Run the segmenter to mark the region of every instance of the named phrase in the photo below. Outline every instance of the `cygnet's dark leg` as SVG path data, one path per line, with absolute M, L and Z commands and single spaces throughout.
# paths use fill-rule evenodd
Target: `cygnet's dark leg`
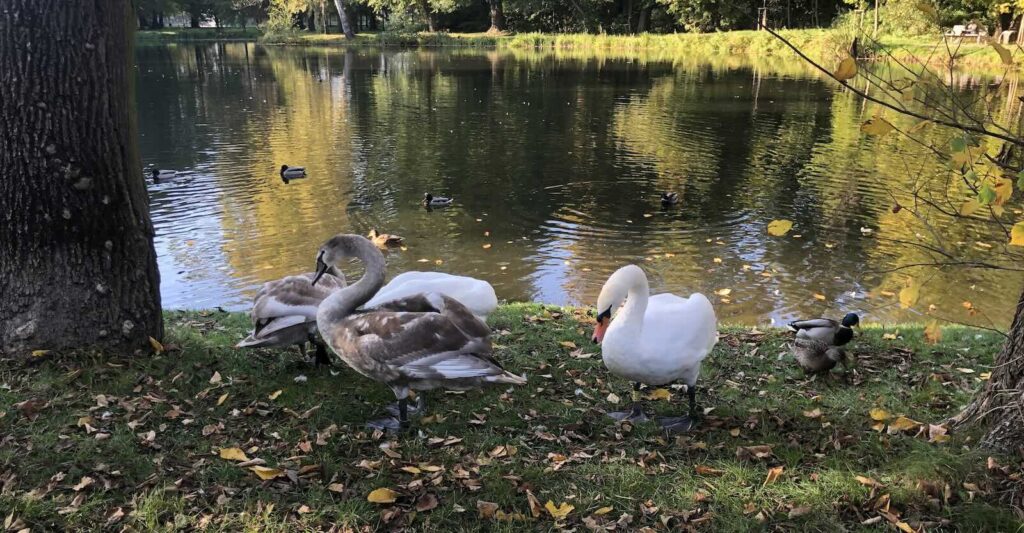
M 669 417 L 659 418 L 658 422 L 666 432 L 670 434 L 682 433 L 692 430 L 698 423 L 698 414 L 696 404 L 696 385 L 687 385 L 687 392 L 689 403 L 689 415 L 680 417 Z
M 610 412 L 606 415 L 618 421 L 627 421 L 637 423 L 645 422 L 649 419 L 643 411 L 643 407 L 640 401 L 640 394 L 641 384 L 635 381 L 631 397 L 632 401 L 624 411 Z
M 315 340 L 316 349 L 314 363 L 315 367 L 327 366 L 331 366 L 332 363 L 325 346 L 323 342 L 319 340 Z

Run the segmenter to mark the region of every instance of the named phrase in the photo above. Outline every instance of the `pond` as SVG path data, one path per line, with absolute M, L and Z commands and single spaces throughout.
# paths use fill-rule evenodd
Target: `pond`
M 338 232 L 366 234 L 371 228 L 405 236 L 406 248 L 388 251 L 389 275 L 409 270 L 436 270 L 487 279 L 506 300 L 593 305 L 604 280 L 619 266 L 633 262 L 646 268 L 654 292 L 703 292 L 711 296 L 722 322 L 760 324 L 806 315 L 836 315 L 857 310 L 869 321 L 921 321 L 930 304 L 936 315 L 957 321 L 1005 327 L 1019 291 L 1020 274 L 979 270 L 891 270 L 918 260 L 916 249 L 893 241 L 920 239 L 907 213 L 895 213 L 887 184 L 939 164 L 897 139 L 867 138 L 857 128 L 874 111 L 856 96 L 808 73 L 795 60 L 773 65 L 702 63 L 653 57 L 637 58 L 475 51 L 346 50 L 339 48 L 262 47 L 252 43 L 204 43 L 138 47 L 138 101 L 142 163 L 179 172 L 174 179 L 149 184 L 165 308 L 245 308 L 262 282 L 313 269 L 318 244 Z M 950 239 L 969 243 L 999 239 L 986 225 L 940 226 Z M 910 275 L 923 283 L 921 304 L 903 310 L 895 297 Z M 455 197 L 453 207 L 428 211 L 419 205 L 424 192 Z M 284 184 L 277 174 L 281 164 L 305 166 L 309 177 Z M 785 237 L 769 237 L 765 226 L 774 219 L 792 219 L 795 228 Z M 658 198 L 663 191 L 678 191 L 680 203 L 664 209 Z M 966 300 L 979 312 L 966 312 Z

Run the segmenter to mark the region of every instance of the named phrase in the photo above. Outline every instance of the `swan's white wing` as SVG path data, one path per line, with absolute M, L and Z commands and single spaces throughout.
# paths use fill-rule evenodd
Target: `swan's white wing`
M 695 293 L 688 298 L 684 298 L 671 294 L 661 294 L 651 297 L 644 318 L 643 342 L 645 346 L 674 351 L 686 359 L 688 364 L 694 364 L 704 359 L 718 341 L 717 320 L 713 306 L 703 294 Z
M 397 276 L 390 282 L 379 290 L 371 300 L 364 304 L 363 308 L 370 309 L 391 301 L 426 293 L 439 293 L 454 299 L 466 306 L 473 314 L 483 319 L 497 308 L 497 299 L 493 288 L 489 283 L 474 278 L 435 272 L 406 272 Z

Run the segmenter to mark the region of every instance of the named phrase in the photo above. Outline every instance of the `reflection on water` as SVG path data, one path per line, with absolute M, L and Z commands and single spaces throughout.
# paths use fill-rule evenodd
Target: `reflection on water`
M 917 239 L 907 216 L 891 213 L 892 202 L 883 185 L 933 161 L 916 161 L 899 141 L 863 138 L 856 127 L 871 113 L 858 99 L 789 65 L 776 68 L 529 54 L 269 48 L 243 43 L 139 47 L 138 107 L 144 164 L 178 171 L 177 179 L 149 185 L 166 308 L 244 307 L 261 282 L 312 268 L 317 245 L 337 232 L 365 233 L 372 228 L 405 236 L 408 249 L 389 252 L 389 271 L 438 270 L 488 279 L 504 299 L 592 305 L 605 277 L 628 261 L 644 265 L 656 292 L 732 291 L 715 305 L 723 321 L 757 323 L 800 315 L 862 311 L 869 320 L 920 320 L 916 310 L 901 310 L 890 295 L 903 285 L 906 272 L 873 273 L 915 260 L 915 251 L 887 239 Z M 929 274 L 921 307 L 933 304 L 956 320 L 1006 326 L 1020 283 L 1018 275 L 961 270 Z M 427 212 L 418 203 L 425 191 L 456 197 L 455 207 Z M 764 226 L 774 218 L 793 219 L 796 228 L 785 238 L 768 238 Z M 276 174 L 281 164 L 305 166 L 310 177 L 285 185 Z M 985 240 L 985 227 L 944 228 L 951 240 Z M 680 205 L 663 210 L 657 197 L 666 189 L 680 192 Z M 960 304 L 971 300 L 983 313 L 969 318 Z

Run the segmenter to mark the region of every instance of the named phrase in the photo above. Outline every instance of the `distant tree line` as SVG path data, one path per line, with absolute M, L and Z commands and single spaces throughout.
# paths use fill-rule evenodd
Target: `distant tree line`
M 462 32 L 499 31 L 568 33 L 573 32 L 622 34 L 720 31 L 756 28 L 759 20 L 774 28 L 830 27 L 846 12 L 847 23 L 854 18 L 862 24 L 866 14 L 878 8 L 888 13 L 886 31 L 896 34 L 930 33 L 941 24 L 945 26 L 972 20 L 987 26 L 993 31 L 1019 25 L 1018 16 L 1024 9 L 1024 0 L 1001 4 L 992 0 L 942 0 L 936 4 L 929 0 L 136 0 L 139 28 L 154 29 L 165 27 L 168 15 L 184 15 L 192 28 L 211 23 L 217 26 L 269 25 L 275 29 L 290 28 L 311 31 L 339 30 L 338 21 L 351 26 L 346 33 L 369 30 L 416 31 L 420 30 Z

